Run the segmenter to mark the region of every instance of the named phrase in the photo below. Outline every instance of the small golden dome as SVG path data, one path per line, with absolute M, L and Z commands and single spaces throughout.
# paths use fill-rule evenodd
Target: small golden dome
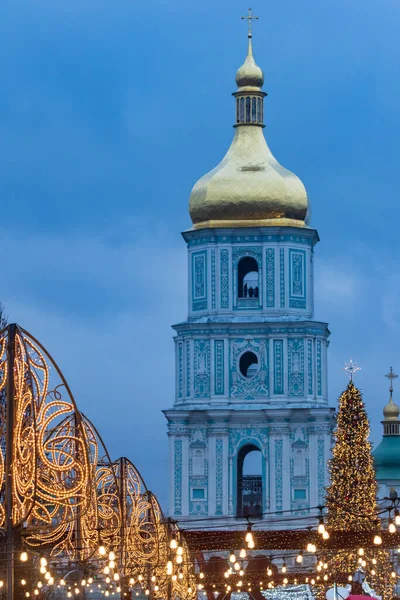
M 399 417 L 400 413 L 400 409 L 398 405 L 393 402 L 392 396 L 390 396 L 389 403 L 385 406 L 383 410 L 384 420 L 393 420 L 397 421 Z
M 264 76 L 262 70 L 256 63 L 253 56 L 251 34 L 249 34 L 248 41 L 248 53 L 244 63 L 238 70 L 236 74 L 236 83 L 239 89 L 244 88 L 255 88 L 260 89 L 264 82 Z
M 309 213 L 309 204 L 305 187 L 299 178 L 279 164 L 268 147 L 263 132 L 263 103 L 266 93 L 261 90 L 263 82 L 263 73 L 254 61 L 250 35 L 248 53 L 244 63 L 237 72 L 236 79 L 238 91 L 234 93 L 236 100 L 236 132 L 230 148 L 221 162 L 212 170 L 197 181 L 191 192 L 189 206 L 190 215 L 195 229 L 215 227 L 284 226 L 307 227 Z

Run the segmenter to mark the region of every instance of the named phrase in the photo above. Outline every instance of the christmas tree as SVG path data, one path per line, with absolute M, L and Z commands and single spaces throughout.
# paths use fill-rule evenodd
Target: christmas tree
M 327 524 L 328 531 L 365 532 L 371 531 L 371 540 L 374 533 L 380 530 L 377 502 L 377 488 L 369 438 L 370 428 L 361 393 L 351 381 L 340 397 L 337 419 L 337 427 L 334 433 L 335 442 L 329 464 L 330 478 L 331 482 L 326 494 Z M 336 551 L 326 557 L 332 581 L 346 585 L 351 580 L 357 570 L 361 569 L 367 581 L 377 594 L 390 599 L 395 579 L 391 576 L 392 570 L 389 552 L 380 548 L 364 549 L 355 548 Z

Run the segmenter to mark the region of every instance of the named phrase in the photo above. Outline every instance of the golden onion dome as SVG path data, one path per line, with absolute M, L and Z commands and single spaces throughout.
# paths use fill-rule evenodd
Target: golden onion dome
M 251 34 L 249 34 L 248 41 L 248 52 L 244 63 L 238 70 L 236 74 L 236 83 L 238 88 L 250 87 L 261 88 L 264 82 L 264 76 L 262 70 L 256 63 L 253 56 L 252 47 L 252 39 Z
M 251 34 L 249 34 L 248 52 L 244 63 L 237 72 L 236 79 L 238 90 L 233 94 L 236 99 L 236 131 L 230 147 L 222 161 L 212 170 L 197 181 L 192 190 L 189 203 L 190 215 L 195 229 L 210 227 L 283 226 L 306 227 L 308 222 L 309 205 L 305 187 L 298 177 L 278 163 L 272 154 L 266 142 L 263 132 L 263 102 L 266 95 L 261 88 L 264 80 L 262 71 L 255 62 L 252 50 Z
M 398 420 L 400 413 L 400 409 L 398 405 L 393 402 L 392 395 L 390 395 L 390 398 L 388 404 L 384 407 L 383 411 L 384 419 L 385 421 L 390 420 Z

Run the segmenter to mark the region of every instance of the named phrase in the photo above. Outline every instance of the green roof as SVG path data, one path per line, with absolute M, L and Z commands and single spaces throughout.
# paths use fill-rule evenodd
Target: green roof
M 384 436 L 381 442 L 373 452 L 374 464 L 377 480 L 384 479 L 400 479 L 400 436 L 394 435 L 396 436 Z

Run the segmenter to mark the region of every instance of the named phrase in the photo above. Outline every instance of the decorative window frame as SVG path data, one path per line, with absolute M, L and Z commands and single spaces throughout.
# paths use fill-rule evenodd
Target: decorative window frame
M 233 310 L 262 310 L 263 306 L 263 270 L 262 247 L 252 247 L 241 246 L 233 249 L 232 258 L 233 284 Z M 258 263 L 259 285 L 259 294 L 258 298 L 238 298 L 238 265 L 241 259 L 251 257 Z
M 190 501 L 195 502 L 207 502 L 208 499 L 207 494 L 207 488 L 206 486 L 196 485 L 192 485 L 190 488 Z M 199 490 L 203 490 L 204 492 L 204 498 L 195 498 L 193 494 L 194 489 Z

